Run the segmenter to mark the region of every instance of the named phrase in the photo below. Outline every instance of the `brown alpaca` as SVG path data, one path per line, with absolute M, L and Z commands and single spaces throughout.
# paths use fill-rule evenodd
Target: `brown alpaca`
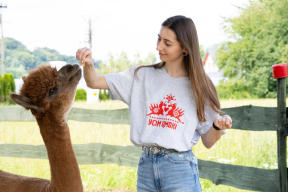
M 69 130 L 67 123 L 67 116 L 73 103 L 77 85 L 81 77 L 81 70 L 78 65 L 66 65 L 57 72 L 56 69 L 46 65 L 47 66 L 42 66 L 35 70 L 31 71 L 27 77 L 23 79 L 24 83 L 20 91 L 20 95 L 12 94 L 10 96 L 13 101 L 27 109 L 30 109 L 33 115 L 35 116 L 40 129 L 41 134 L 46 147 L 51 171 L 51 181 L 45 179 L 28 177 L 13 174 L 2 171 L 0 171 L 0 192 L 82 192 L 83 188 L 79 169 L 75 154 L 72 147 Z

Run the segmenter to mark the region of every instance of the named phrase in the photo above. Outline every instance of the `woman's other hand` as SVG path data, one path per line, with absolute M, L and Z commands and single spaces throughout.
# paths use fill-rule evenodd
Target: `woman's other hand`
M 232 125 L 232 120 L 230 116 L 228 115 L 222 115 L 224 116 L 219 116 L 215 118 L 214 123 L 216 126 L 223 130 L 230 129 L 231 129 Z

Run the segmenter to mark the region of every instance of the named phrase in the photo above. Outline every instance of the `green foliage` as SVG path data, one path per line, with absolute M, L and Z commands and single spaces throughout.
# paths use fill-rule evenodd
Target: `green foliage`
M 111 97 L 108 91 L 107 92 L 107 96 L 106 94 L 107 100 L 111 100 Z
M 7 73 L 12 73 L 16 79 L 27 74 L 29 70 L 34 69 L 40 65 L 44 64 L 48 64 L 51 61 L 65 61 L 68 63 L 74 64 L 75 63 L 80 63 L 76 60 L 75 56 L 71 56 L 61 55 L 60 53 L 53 49 L 45 48 L 47 47 L 41 48 L 37 48 L 33 51 L 32 52 L 27 49 L 22 43 L 12 38 L 7 37 L 9 38 L 4 38 L 6 50 L 5 48 L 6 70 Z M 97 65 L 98 67 L 99 61 L 93 61 L 96 63 L 96 67 Z
M 103 99 L 104 101 L 107 100 L 107 93 L 105 89 L 103 92 Z
M 111 100 L 111 98 L 109 94 L 110 93 L 105 90 L 101 90 L 100 88 L 99 93 L 99 100 L 102 101 Z
M 216 89 L 217 89 L 218 96 L 222 99 L 248 99 L 252 98 L 250 94 L 251 87 L 246 86 L 242 79 L 241 79 L 238 81 L 236 81 L 232 79 L 231 79 L 227 81 L 226 82 L 222 80 L 220 81 L 220 85 L 218 85 Z
M 101 88 L 99 91 L 99 101 L 103 101 L 103 94 Z
M 242 12 L 238 17 L 230 18 L 225 18 L 224 22 L 225 26 L 225 30 L 230 36 L 231 40 L 221 44 L 217 52 L 217 62 L 220 69 L 223 69 L 224 76 L 229 78 L 231 80 L 223 83 L 218 87 L 220 94 L 229 93 L 231 89 L 232 89 L 247 98 L 249 93 L 250 97 L 264 98 L 276 96 L 276 82 L 269 80 L 269 74 L 272 69 L 272 65 L 287 62 L 288 56 L 288 31 L 287 27 L 288 23 L 288 4 L 287 0 L 262 0 L 260 1 L 250 1 L 250 5 L 244 8 L 240 8 Z M 243 84 L 242 87 L 238 85 Z
M 103 95 L 104 96 L 104 100 L 108 100 L 108 94 L 105 89 Z
M 145 65 L 152 64 L 156 63 L 156 58 L 155 54 L 151 53 L 143 60 L 141 60 L 139 54 L 137 54 L 134 56 L 134 60 L 130 60 L 125 52 L 123 52 L 117 57 L 113 56 L 110 54 L 109 56 L 108 63 L 103 63 L 102 60 L 99 64 L 99 68 L 97 71 L 102 75 L 113 73 L 121 72 L 125 70 L 134 66 Z
M 99 65 L 99 73 L 103 75 L 106 74 L 114 73 L 123 71 L 127 69 L 132 66 L 131 61 L 128 60 L 127 54 L 123 52 L 118 58 L 116 58 L 110 54 L 109 57 L 109 62 L 108 64 L 104 64 L 102 61 Z
M 28 52 L 28 50 L 21 42 L 17 41 L 16 40 L 12 38 L 7 37 L 3 39 L 5 40 L 4 41 L 6 49 L 6 50 L 10 50 L 11 51 L 13 50 L 16 51 L 14 50 L 19 51 L 23 51 Z
M 86 91 L 83 89 L 77 89 L 75 99 L 75 101 L 86 101 L 87 95 Z
M 40 65 L 44 63 L 48 63 L 51 61 L 65 61 L 68 63 L 74 64 L 75 63 L 80 63 L 76 60 L 75 56 L 70 56 L 62 55 L 58 52 L 56 50 L 45 47 L 43 48 L 39 48 L 35 49 L 32 53 L 34 55 L 35 59 L 34 65 L 33 68 L 35 68 Z
M 4 100 L 4 93 L 3 86 L 4 82 L 3 84 L 3 79 L 0 73 L 0 102 L 1 104 Z
M 155 64 L 156 62 L 156 57 L 154 53 L 149 53 L 147 57 L 145 58 L 143 59 L 145 60 L 141 60 L 140 57 L 139 53 L 135 55 L 134 56 L 133 66 L 138 65 L 146 65 Z
M 201 44 L 199 48 L 200 48 L 200 52 L 202 58 L 203 57 L 205 53 L 204 48 L 203 44 L 202 46 Z
M 25 75 L 23 74 L 29 73 L 24 69 L 26 68 L 22 65 L 20 65 L 20 66 L 16 68 L 17 67 L 10 67 L 6 68 L 6 72 L 8 73 L 12 73 L 15 78 L 19 78 L 23 76 Z
M 15 92 L 15 87 L 14 76 L 11 74 L 4 74 L 4 76 L 3 78 L 0 74 L 0 103 L 12 104 L 13 102 L 10 98 L 10 94 L 11 92 Z
M 15 78 L 19 78 L 23 75 L 27 73 L 27 71 L 25 71 L 31 67 L 29 66 L 35 62 L 34 56 L 31 53 L 22 43 L 18 41 L 8 37 L 9 38 L 4 38 L 5 48 L 6 71 L 7 73 L 11 73 L 13 74 Z

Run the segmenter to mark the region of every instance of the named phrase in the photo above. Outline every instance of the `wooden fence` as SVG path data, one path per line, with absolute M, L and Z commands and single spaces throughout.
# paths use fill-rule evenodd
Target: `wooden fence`
M 276 191 L 286 191 L 286 187 L 283 189 L 283 181 L 287 181 L 286 150 L 286 139 L 284 147 L 283 139 L 284 127 L 279 125 L 279 113 L 286 118 L 286 102 L 285 105 L 285 111 L 279 112 L 278 108 L 249 106 L 245 106 L 222 109 L 233 118 L 233 129 L 237 129 L 253 131 L 275 131 L 279 132 L 278 137 L 278 169 L 273 170 L 235 165 L 223 164 L 211 161 L 207 161 L 199 159 L 199 167 L 200 177 L 211 181 L 216 184 L 222 184 L 245 190 L 273 192 Z M 77 144 L 73 145 L 77 158 L 79 164 L 102 164 L 113 163 L 126 166 L 137 167 L 141 149 L 133 146 L 117 146 L 98 143 L 90 143 L 88 144 Z M 95 110 L 72 108 L 67 120 L 113 124 L 130 124 L 129 109 L 107 110 Z M 0 156 L 5 157 L 17 157 L 28 158 L 47 159 L 46 149 L 44 145 L 33 146 L 31 145 L 9 144 L 0 144 Z M 30 111 L 26 111 L 21 107 L 4 107 L 0 109 L 0 121 L 35 121 L 35 118 L 31 115 Z M 286 175 L 283 176 L 283 169 L 285 169 Z M 285 155 L 283 158 L 283 150 L 285 148 Z

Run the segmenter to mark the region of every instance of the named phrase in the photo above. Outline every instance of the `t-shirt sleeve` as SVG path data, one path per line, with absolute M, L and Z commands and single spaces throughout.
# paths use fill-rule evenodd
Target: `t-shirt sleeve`
M 128 105 L 129 106 L 130 106 L 131 96 L 132 89 L 134 81 L 134 74 L 135 68 L 130 68 L 120 73 L 116 73 L 105 75 L 104 76 L 106 81 L 109 88 L 109 94 L 112 100 L 116 100 L 117 99 L 122 101 Z
M 195 146 L 199 140 L 199 139 L 202 134 L 206 134 L 210 129 L 212 126 L 215 119 L 215 118 L 219 116 L 219 114 L 213 110 L 210 106 L 205 105 L 204 108 L 206 120 L 206 122 L 198 122 L 195 132 L 192 139 L 192 142 Z M 222 131 L 222 135 L 226 134 L 227 132 L 228 131 L 224 130 Z

